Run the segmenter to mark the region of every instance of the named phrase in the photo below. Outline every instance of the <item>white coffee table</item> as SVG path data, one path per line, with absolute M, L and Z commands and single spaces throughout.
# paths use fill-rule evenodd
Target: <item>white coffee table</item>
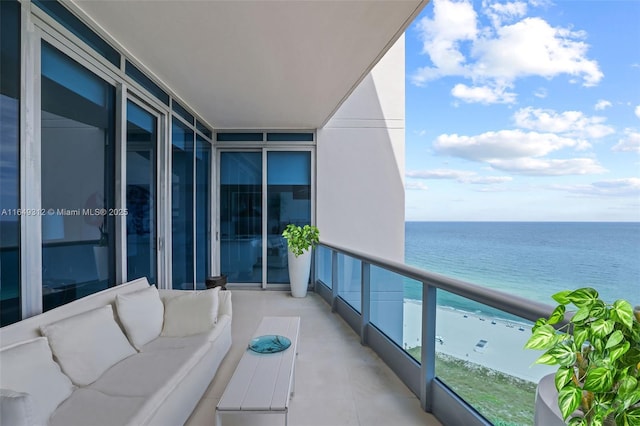
M 295 359 L 297 354 L 300 317 L 264 317 L 252 337 L 264 335 L 281 335 L 291 339 L 291 347 L 281 352 L 269 354 L 258 354 L 249 349 L 245 351 L 222 396 L 216 408 L 216 426 L 221 426 L 220 413 L 284 414 L 285 426 L 288 422 L 288 409 L 290 396 L 293 396 L 295 385 Z

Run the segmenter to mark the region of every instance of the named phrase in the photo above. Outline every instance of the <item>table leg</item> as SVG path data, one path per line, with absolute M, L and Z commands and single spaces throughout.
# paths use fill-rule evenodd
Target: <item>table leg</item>
M 222 424 L 220 414 L 216 407 L 215 414 L 215 426 L 222 426 Z

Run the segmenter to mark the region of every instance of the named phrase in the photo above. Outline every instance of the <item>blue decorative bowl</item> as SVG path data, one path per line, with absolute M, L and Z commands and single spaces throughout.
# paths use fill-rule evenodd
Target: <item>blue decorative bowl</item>
M 290 339 L 284 336 L 278 335 L 265 335 L 254 338 L 250 341 L 249 345 L 249 349 L 255 352 L 263 354 L 270 353 L 275 353 L 283 351 L 290 347 L 291 343 Z

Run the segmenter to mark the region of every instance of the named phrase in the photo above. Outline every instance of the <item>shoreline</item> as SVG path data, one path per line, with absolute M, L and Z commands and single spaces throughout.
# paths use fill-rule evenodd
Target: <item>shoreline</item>
M 531 335 L 531 325 L 495 317 L 475 312 L 469 312 L 451 307 L 438 306 L 436 325 L 436 351 L 441 353 L 522 379 L 536 383 L 545 375 L 557 371 L 554 366 L 532 364 L 544 352 L 524 349 L 524 345 Z M 412 299 L 403 299 L 403 339 L 402 346 L 407 349 L 421 345 L 421 322 L 422 302 Z M 482 339 L 486 342 L 483 347 L 477 346 Z

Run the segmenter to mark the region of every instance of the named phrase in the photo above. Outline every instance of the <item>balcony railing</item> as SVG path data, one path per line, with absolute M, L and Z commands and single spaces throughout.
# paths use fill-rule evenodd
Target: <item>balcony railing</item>
M 316 249 L 314 267 L 315 289 L 360 336 L 362 344 L 370 346 L 420 399 L 423 409 L 432 413 L 445 424 L 484 425 L 510 425 L 533 424 L 535 386 L 541 377 L 554 371 L 550 366 L 531 365 L 539 354 L 523 348 L 536 319 L 548 316 L 554 310 L 551 306 L 499 291 L 450 278 L 396 262 L 378 258 L 322 242 Z

